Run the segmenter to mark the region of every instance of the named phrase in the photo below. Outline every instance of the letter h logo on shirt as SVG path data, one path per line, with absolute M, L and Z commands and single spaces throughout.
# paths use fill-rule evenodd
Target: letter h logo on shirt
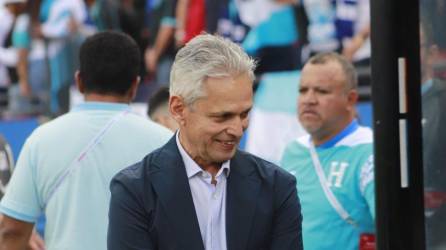
M 336 162 L 331 162 L 330 172 L 328 177 L 327 179 L 328 185 L 329 187 L 333 186 L 338 187 L 338 188 L 342 186 L 343 176 L 344 178 L 345 171 L 349 164 L 346 162 L 338 162 L 334 161 Z

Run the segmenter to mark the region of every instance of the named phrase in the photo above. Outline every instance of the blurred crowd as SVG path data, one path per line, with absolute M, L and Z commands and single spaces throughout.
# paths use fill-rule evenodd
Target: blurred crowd
M 69 95 L 78 61 L 76 57 L 79 46 L 86 37 L 103 30 L 117 30 L 125 32 L 135 39 L 140 47 L 143 66 L 140 75 L 142 81 L 135 101 L 146 102 L 149 96 L 159 88 L 168 86 L 170 69 L 177 50 L 195 36 L 203 32 L 224 36 L 242 45 L 246 52 L 257 59 L 258 65 L 256 72 L 258 79 L 266 72 L 299 70 L 308 57 L 318 52 L 336 51 L 341 53 L 354 63 L 357 68 L 360 79 L 360 87 L 370 85 L 370 27 L 369 0 L 253 0 L 249 1 L 235 0 L 51 0 L 29 1 L 25 0 L 1 0 L 0 11 L 1 20 L 0 27 L 0 95 L 1 115 L 5 118 L 43 114 L 54 117 L 67 112 L 70 106 Z

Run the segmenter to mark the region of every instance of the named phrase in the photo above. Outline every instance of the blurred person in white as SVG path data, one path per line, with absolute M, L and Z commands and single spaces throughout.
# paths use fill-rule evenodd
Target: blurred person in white
M 164 144 L 172 134 L 169 130 L 131 112 L 129 104 L 135 95 L 139 80 L 138 74 L 139 70 L 140 52 L 135 42 L 129 36 L 116 32 L 103 32 L 88 38 L 80 49 L 80 68 L 75 77 L 78 88 L 85 98 L 85 102 L 75 107 L 68 113 L 37 128 L 26 141 L 20 154 L 6 193 L 0 203 L 0 212 L 5 216 L 0 224 L 0 250 L 25 249 L 35 221 L 42 212 L 46 214 L 45 237 L 46 250 L 82 250 L 87 249 L 106 250 L 107 218 L 110 195 L 109 184 L 112 177 L 123 168 L 139 161 L 148 153 Z
M 300 81 L 298 101 L 298 118 L 308 135 L 297 138 L 287 146 L 282 159 L 282 167 L 296 176 L 298 189 L 302 204 L 303 221 L 302 226 L 304 248 L 312 250 L 329 250 L 333 249 L 352 250 L 358 250 L 360 240 L 369 245 L 373 245 L 374 219 L 375 209 L 373 150 L 373 138 L 372 131 L 368 128 L 360 126 L 355 118 L 355 106 L 358 98 L 356 73 L 351 63 L 337 53 L 331 52 L 317 54 L 309 60 L 303 68 Z
M 175 120 L 170 113 L 169 108 L 169 91 L 168 87 L 161 87 L 150 97 L 148 105 L 148 111 L 147 113 L 150 119 L 164 126 L 174 132 L 179 128 L 178 124 Z

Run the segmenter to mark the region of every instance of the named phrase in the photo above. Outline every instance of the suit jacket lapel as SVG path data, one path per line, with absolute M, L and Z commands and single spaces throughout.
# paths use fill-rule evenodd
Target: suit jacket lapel
M 204 250 L 203 243 L 192 197 L 184 164 L 176 144 L 175 135 L 162 149 L 159 157 L 154 162 L 158 169 L 153 175 L 152 183 L 167 217 L 170 224 L 173 229 L 172 241 L 178 240 L 181 249 L 189 249 Z
M 238 151 L 231 161 L 231 168 L 227 184 L 227 195 L 226 220 L 227 242 L 228 250 L 241 250 L 247 248 L 247 242 L 251 229 L 256 207 L 256 199 L 260 190 L 261 182 L 256 173 L 255 165 L 242 157 Z

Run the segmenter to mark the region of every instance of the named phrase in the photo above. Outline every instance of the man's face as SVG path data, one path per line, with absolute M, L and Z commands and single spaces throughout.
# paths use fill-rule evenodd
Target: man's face
M 222 78 L 208 78 L 204 85 L 206 96 L 197 100 L 191 105 L 184 107 L 181 117 L 176 116 L 180 126 L 180 140 L 182 145 L 194 160 L 200 165 L 221 163 L 230 159 L 234 156 L 243 132 L 248 127 L 248 114 L 252 106 L 252 81 L 246 73 L 235 78 L 230 77 Z M 171 106 L 175 101 L 171 101 Z
M 313 138 L 320 140 L 325 140 L 330 138 L 340 132 L 351 120 L 355 102 L 357 98 L 357 94 L 355 90 L 347 90 L 346 84 L 346 80 L 341 67 L 336 61 L 329 61 L 324 64 L 306 64 L 302 71 L 299 90 L 298 105 L 298 117 L 302 125 Z

